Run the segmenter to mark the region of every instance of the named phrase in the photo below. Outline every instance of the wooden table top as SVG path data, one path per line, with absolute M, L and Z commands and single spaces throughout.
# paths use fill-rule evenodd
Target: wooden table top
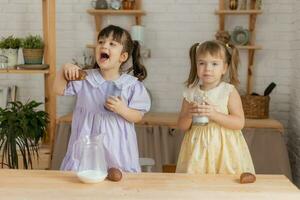
M 113 182 L 106 180 L 102 182 L 94 184 L 84 184 L 79 181 L 74 172 L 53 171 L 39 170 L 8 170 L 2 169 L 0 172 L 0 199 L 11 200 L 54 200 L 58 200 L 62 199 L 67 200 L 94 200 L 105 199 L 124 200 L 128 199 L 132 200 L 137 199 L 141 200 L 148 199 L 187 199 L 191 200 L 196 199 L 208 199 L 213 200 L 217 199 L 228 200 L 238 200 L 242 199 L 249 200 L 265 199 L 280 200 L 284 199 L 293 200 L 300 200 L 300 192 L 284 175 L 257 175 L 257 182 L 250 184 L 240 184 L 238 181 L 239 176 L 231 175 L 199 175 L 160 173 L 143 173 L 135 174 L 123 173 L 123 179 L 119 182 Z
M 179 113 L 156 112 L 155 112 L 148 112 L 150 113 L 146 113 L 141 122 L 136 123 L 136 125 L 144 125 L 153 126 L 157 125 L 162 126 L 167 126 L 171 128 L 177 128 L 177 121 L 179 114 Z M 277 129 L 281 134 L 284 130 L 284 129 L 283 125 L 277 120 L 273 119 L 246 119 L 245 122 L 245 128 L 266 128 Z M 68 115 L 63 116 L 58 119 L 58 123 L 71 123 L 72 119 L 72 114 L 68 114 Z

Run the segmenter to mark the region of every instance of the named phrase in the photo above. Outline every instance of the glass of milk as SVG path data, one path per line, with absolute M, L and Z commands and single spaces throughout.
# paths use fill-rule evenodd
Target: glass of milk
M 73 158 L 78 164 L 77 175 L 80 180 L 85 183 L 97 183 L 102 181 L 106 178 L 107 174 L 107 165 L 105 159 L 104 149 L 103 144 L 103 134 L 99 134 L 101 135 L 85 137 L 75 142 L 73 146 Z
M 206 116 L 198 115 L 194 115 L 192 119 L 192 123 L 196 125 L 207 125 L 209 121 L 208 117 Z M 199 105 L 205 105 L 206 95 L 205 93 L 201 94 L 199 93 L 195 93 L 193 99 L 194 103 L 198 104 Z

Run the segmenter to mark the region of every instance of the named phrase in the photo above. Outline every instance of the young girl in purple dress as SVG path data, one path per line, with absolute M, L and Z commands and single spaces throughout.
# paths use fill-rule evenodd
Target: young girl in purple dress
M 140 62 L 140 54 L 138 42 L 132 40 L 130 34 L 125 30 L 117 26 L 111 25 L 102 30 L 99 34 L 95 55 L 96 63 L 96 69 L 87 70 L 86 80 L 72 81 L 79 76 L 79 67 L 72 64 L 65 64 L 57 76 L 54 85 L 57 94 L 62 95 L 77 95 L 77 100 L 73 115 L 71 133 L 67 152 L 61 166 L 61 170 L 77 170 L 78 164 L 72 158 L 72 149 L 74 142 L 81 138 L 95 134 L 104 134 L 103 142 L 105 151 L 106 160 L 108 167 L 115 167 L 127 172 L 140 172 L 139 158 L 137 142 L 134 124 L 142 119 L 144 113 L 149 111 L 151 102 L 148 93 L 141 81 L 145 79 L 147 75 L 145 67 Z M 123 64 L 132 56 L 132 67 L 128 69 L 123 69 Z M 124 73 L 126 71 L 132 71 L 134 76 Z

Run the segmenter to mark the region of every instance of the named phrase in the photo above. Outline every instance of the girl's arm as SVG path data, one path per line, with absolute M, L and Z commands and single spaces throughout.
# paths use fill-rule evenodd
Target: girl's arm
M 126 107 L 126 108 L 119 113 L 118 114 L 122 116 L 125 119 L 130 122 L 135 123 L 136 123 L 142 120 L 143 114 L 142 112 L 137 110 Z
M 138 122 L 142 120 L 143 114 L 141 111 L 130 108 L 124 103 L 120 97 L 115 97 L 111 96 L 113 97 L 108 98 L 105 104 L 105 107 L 113 112 L 117 113 L 118 114 L 128 121 L 134 123 Z
M 186 131 L 189 129 L 192 123 L 192 117 L 193 113 L 198 110 L 194 110 L 198 108 L 194 105 L 189 103 L 184 99 L 183 100 L 182 106 L 177 123 L 178 127 L 180 130 L 185 132 Z
M 206 115 L 212 120 L 224 127 L 230 129 L 241 130 L 244 126 L 245 120 L 242 105 L 241 99 L 239 94 L 235 88 L 233 88 L 233 89 L 229 96 L 228 105 L 228 109 L 229 113 L 228 115 L 218 112 L 214 109 L 212 105 L 200 105 L 200 109 L 201 108 L 207 111 L 200 113 Z
M 74 79 L 79 76 L 79 67 L 73 64 L 65 64 L 62 68 L 62 69 L 57 72 L 54 82 L 53 86 L 54 92 L 58 95 L 63 95 L 64 93 L 64 91 L 68 82 L 68 80 L 70 80 Z

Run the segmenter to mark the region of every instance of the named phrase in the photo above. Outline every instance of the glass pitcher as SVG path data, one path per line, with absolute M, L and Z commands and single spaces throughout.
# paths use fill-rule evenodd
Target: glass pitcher
M 107 165 L 105 159 L 104 149 L 103 142 L 103 134 L 95 136 L 87 136 L 75 142 L 73 146 L 73 158 L 78 164 L 77 175 L 80 180 L 85 183 L 95 183 L 103 181 L 107 175 Z

